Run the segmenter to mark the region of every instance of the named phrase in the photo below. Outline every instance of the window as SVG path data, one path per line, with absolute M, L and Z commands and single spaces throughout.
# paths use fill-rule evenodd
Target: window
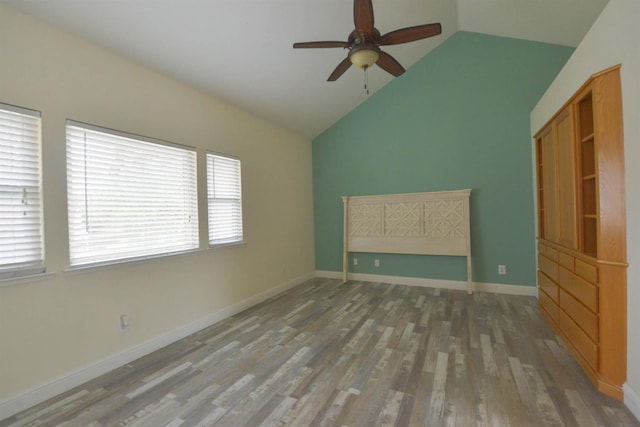
M 197 188 L 196 181 L 196 154 L 194 149 L 68 120 L 67 125 L 67 170 L 70 258 L 72 266 L 91 264 L 172 253 L 198 248 Z
M 0 103 L 0 279 L 44 272 L 41 193 L 40 129 L 41 125 L 39 112 L 12 106 Z
M 232 157 L 208 153 L 207 158 L 208 217 L 209 229 L 209 244 L 214 245 L 241 242 L 243 238 L 242 213 L 241 184 L 241 169 L 240 160 Z

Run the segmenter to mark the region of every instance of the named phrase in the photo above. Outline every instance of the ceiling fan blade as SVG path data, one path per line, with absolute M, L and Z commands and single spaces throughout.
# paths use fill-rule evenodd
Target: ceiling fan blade
M 338 47 L 347 48 L 349 45 L 349 43 L 341 41 L 317 41 L 313 42 L 299 42 L 293 44 L 293 48 L 334 48 Z
M 369 36 L 373 35 L 374 27 L 374 18 L 372 2 L 371 0 L 354 0 L 354 20 L 355 28 L 358 34 L 362 34 L 363 33 Z
M 379 51 L 379 57 L 377 61 L 377 65 L 389 73 L 396 77 L 402 75 L 405 71 L 401 64 L 397 61 L 390 55 L 382 51 Z
M 351 66 L 351 62 L 349 58 L 350 57 L 347 57 L 336 67 L 329 77 L 327 81 L 335 81 Z
M 381 45 L 393 45 L 400 44 L 422 39 L 427 38 L 441 34 L 442 30 L 440 23 L 430 24 L 422 25 L 400 29 L 390 32 L 381 36 L 378 42 Z

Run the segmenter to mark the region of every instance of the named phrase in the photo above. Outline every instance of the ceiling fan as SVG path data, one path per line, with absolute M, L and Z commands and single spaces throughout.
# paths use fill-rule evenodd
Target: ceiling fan
M 352 64 L 359 68 L 366 69 L 376 64 L 384 70 L 396 77 L 406 72 L 401 64 L 390 55 L 380 50 L 380 46 L 395 45 L 427 38 L 441 34 L 441 27 L 440 23 L 427 24 L 399 29 L 382 35 L 374 26 L 374 18 L 372 0 L 354 0 L 354 18 L 355 30 L 350 33 L 346 42 L 342 41 L 323 41 L 294 43 L 292 48 L 330 48 L 341 47 L 349 50 L 348 56 L 336 67 L 329 77 L 327 81 L 336 81 Z

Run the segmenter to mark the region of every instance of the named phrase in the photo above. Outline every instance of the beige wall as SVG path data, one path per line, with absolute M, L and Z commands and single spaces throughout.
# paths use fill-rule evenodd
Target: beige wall
M 0 285 L 0 403 L 76 370 L 109 357 L 255 296 L 313 274 L 312 166 L 310 141 L 206 95 L 196 90 L 0 5 L 0 101 L 41 111 L 43 127 L 44 208 L 47 270 L 56 274 L 44 280 Z M 246 244 L 81 272 L 68 272 L 68 243 L 66 219 L 65 146 L 64 124 L 67 118 L 197 147 L 198 159 L 201 248 L 206 248 L 206 198 L 204 154 L 208 150 L 236 155 L 242 160 L 245 234 Z M 119 330 L 119 314 L 129 314 L 131 326 L 125 334 Z
M 640 28 L 637 21 L 640 16 L 640 2 L 636 0 L 611 0 L 561 72 L 532 112 L 531 117 L 532 132 L 539 130 L 544 124 L 583 83 L 589 76 L 603 69 L 621 63 L 625 155 L 625 168 L 627 217 L 627 257 L 629 265 L 627 276 L 628 307 L 627 336 L 627 383 L 625 389 L 625 402 L 640 418 L 640 230 L 640 193 L 638 187 L 640 180 L 640 169 L 637 164 L 640 157 L 640 75 Z

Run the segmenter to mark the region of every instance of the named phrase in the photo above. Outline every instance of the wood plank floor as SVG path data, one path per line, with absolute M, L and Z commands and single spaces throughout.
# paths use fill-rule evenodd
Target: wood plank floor
M 556 335 L 539 316 L 536 298 L 454 291 L 361 282 L 340 283 L 336 280 L 313 279 L 272 299 L 8 419 L 0 423 L 1 427 L 14 426 L 305 426 L 640 426 L 624 405 L 597 392 Z

